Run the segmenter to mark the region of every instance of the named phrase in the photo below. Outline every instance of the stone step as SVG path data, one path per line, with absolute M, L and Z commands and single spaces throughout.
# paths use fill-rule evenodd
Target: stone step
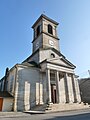
M 90 108 L 89 105 L 85 104 L 87 105 L 77 103 L 73 103 L 63 104 L 59 103 L 61 104 L 54 104 L 49 106 L 51 109 L 46 110 L 46 112 L 53 111 L 61 111 L 74 110 L 85 109 L 89 109 Z
M 68 103 L 64 104 L 60 103 L 61 104 L 47 104 L 49 105 L 45 104 L 41 105 L 37 105 L 34 107 L 30 109 L 33 111 L 43 111 L 47 112 L 54 111 L 63 111 L 74 110 L 85 109 L 89 109 L 90 107 L 87 103 L 86 106 L 84 103 L 78 104 L 80 103 Z

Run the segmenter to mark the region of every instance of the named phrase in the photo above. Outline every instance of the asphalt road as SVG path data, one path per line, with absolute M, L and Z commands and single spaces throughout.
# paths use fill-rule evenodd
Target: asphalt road
M 79 111 L 73 111 L 69 112 L 60 112 L 56 113 L 42 114 L 28 114 L 24 113 L 14 114 L 13 115 L 9 113 L 8 115 L 8 113 L 5 115 L 1 115 L 0 113 L 0 120 L 90 120 L 90 111 L 83 111 L 85 112 Z

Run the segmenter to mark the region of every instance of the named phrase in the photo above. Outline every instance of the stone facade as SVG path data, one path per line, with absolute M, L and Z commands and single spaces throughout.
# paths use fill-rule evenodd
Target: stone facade
M 82 78 L 84 79 L 80 79 L 79 82 L 80 89 L 82 102 L 89 103 L 90 105 L 90 78 Z
M 4 89 L 3 84 L 5 80 L 4 78 L 6 78 L 6 89 L 13 97 L 14 95 L 14 104 L 12 109 L 15 111 L 25 111 L 29 110 L 35 106 L 38 105 L 46 104 L 51 103 L 55 104 L 56 102 L 57 104 L 64 103 L 80 103 L 81 101 L 80 93 L 79 88 L 78 82 L 74 72 L 75 66 L 65 58 L 65 56 L 61 54 L 59 47 L 59 39 L 57 36 L 57 27 L 58 23 L 44 15 L 41 15 L 32 27 L 34 31 L 34 35 L 32 43 L 33 48 L 33 52 L 31 56 L 30 56 L 26 59 L 20 64 L 15 65 L 14 67 L 10 69 L 7 75 L 7 77 L 4 77 L 0 84 L 1 84 L 1 90 L 3 91 Z

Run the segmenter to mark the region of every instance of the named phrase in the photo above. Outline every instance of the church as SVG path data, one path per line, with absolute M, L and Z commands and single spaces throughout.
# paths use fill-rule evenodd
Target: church
M 8 92 L 9 95 L 7 97 L 10 96 L 8 102 L 7 101 L 6 97 L 2 95 L 0 98 L 3 101 L 0 108 L 0 111 L 11 110 L 16 111 L 27 111 L 34 107 L 38 105 L 49 104 L 49 103 L 56 104 L 60 104 L 79 103 L 82 101 L 81 100 L 78 81 L 76 76 L 73 70 L 77 67 L 76 66 L 66 59 L 66 57 L 61 53 L 59 43 L 59 39 L 57 35 L 57 27 L 59 23 L 58 23 L 52 19 L 43 14 L 36 20 L 32 27 L 33 31 L 32 50 L 32 54 L 27 58 L 20 64 L 17 64 L 13 66 L 10 70 L 6 68 L 6 73 L 4 77 L 0 80 L 0 93 L 7 92 Z M 3 107 L 3 104 L 8 104 L 8 108 Z M 6 98 L 6 103 L 5 101 Z

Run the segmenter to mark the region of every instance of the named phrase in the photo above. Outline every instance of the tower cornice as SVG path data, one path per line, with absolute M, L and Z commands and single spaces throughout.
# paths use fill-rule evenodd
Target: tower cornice
M 32 28 L 34 28 L 37 23 L 43 18 L 44 18 L 49 21 L 57 25 L 59 24 L 59 23 L 50 18 L 43 14 L 41 14 L 41 15 L 33 25 Z

